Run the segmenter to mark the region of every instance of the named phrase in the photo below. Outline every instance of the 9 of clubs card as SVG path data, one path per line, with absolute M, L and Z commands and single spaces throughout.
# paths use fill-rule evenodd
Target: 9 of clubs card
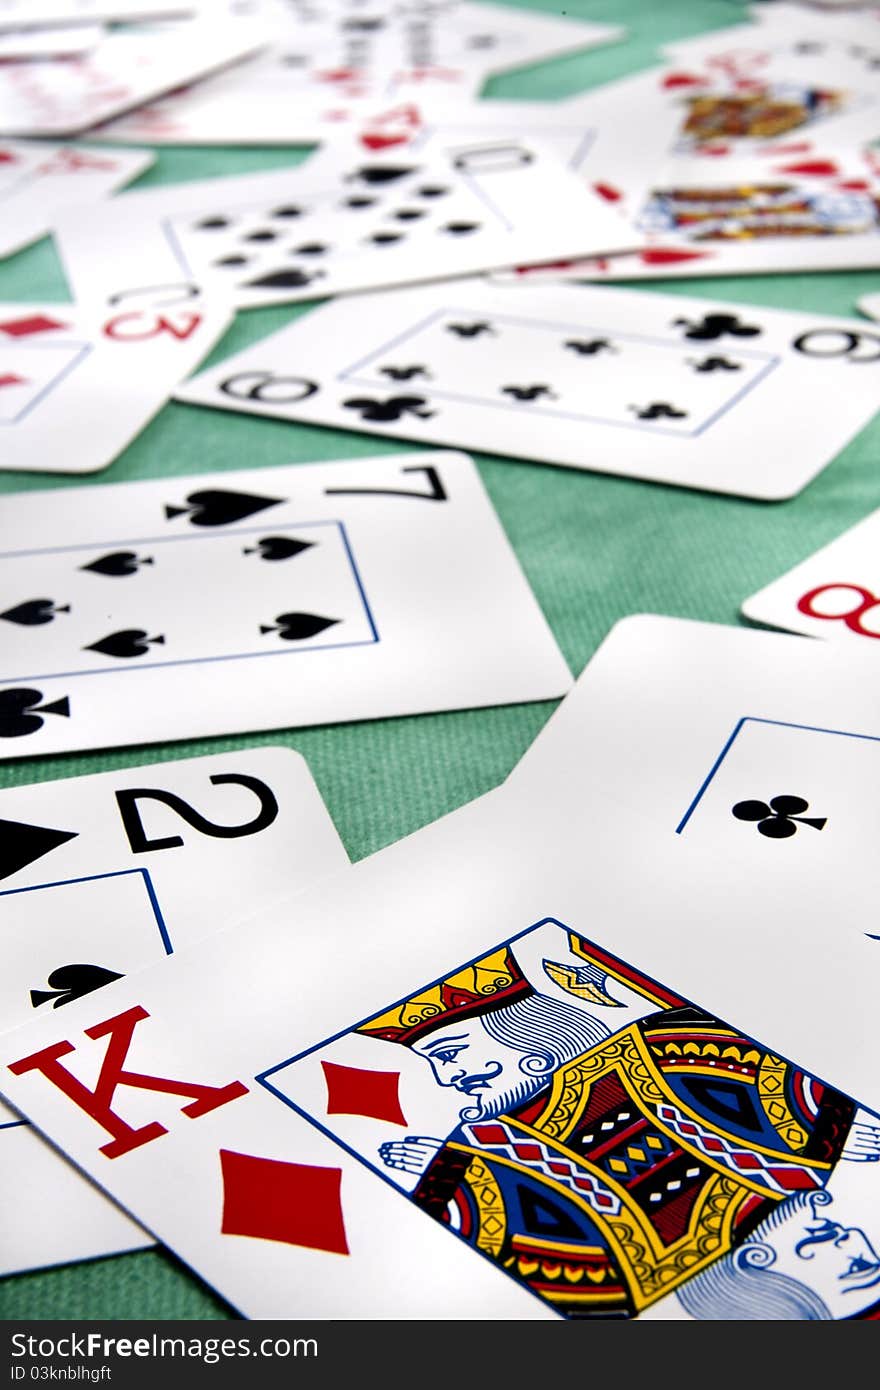
M 880 377 L 880 334 L 863 323 L 692 298 L 574 287 L 506 289 L 472 280 L 329 303 L 180 386 L 176 398 L 204 405 L 331 425 L 769 500 L 797 493 L 876 412 Z

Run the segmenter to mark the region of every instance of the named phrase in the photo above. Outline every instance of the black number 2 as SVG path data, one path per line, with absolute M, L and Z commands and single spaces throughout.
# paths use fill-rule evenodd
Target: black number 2
M 254 819 L 232 826 L 221 825 L 209 820 L 177 794 L 160 789 L 150 788 L 123 789 L 115 792 L 121 818 L 133 853 L 137 854 L 183 846 L 183 838 L 178 835 L 150 839 L 146 836 L 138 807 L 138 801 L 151 800 L 164 804 L 200 834 L 221 839 L 233 839 L 258 833 L 273 823 L 278 814 L 278 803 L 270 788 L 257 778 L 244 774 L 213 774 L 209 779 L 212 785 L 232 784 L 242 786 L 253 792 L 259 800 L 259 809 Z

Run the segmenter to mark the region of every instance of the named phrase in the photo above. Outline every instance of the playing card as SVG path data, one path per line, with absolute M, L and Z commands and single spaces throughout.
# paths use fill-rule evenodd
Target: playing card
M 697 860 L 709 850 L 734 899 L 741 893 L 732 880 L 740 874 L 745 890 L 775 873 L 791 875 L 788 893 L 781 893 L 772 919 L 759 908 L 728 905 L 721 928 L 713 910 L 697 909 L 724 959 L 712 1007 L 731 1015 L 738 991 L 748 995 L 753 1031 L 775 1024 L 780 1046 L 833 1076 L 878 1108 L 873 1048 L 854 1012 L 866 1009 L 877 980 L 877 934 L 872 905 L 876 891 L 872 848 L 878 829 L 873 770 L 880 745 L 873 654 L 864 643 L 849 653 L 775 634 L 639 615 L 619 623 L 508 779 L 519 795 L 530 805 L 543 805 L 575 765 L 664 827 L 669 854 L 673 844 Z M 683 892 L 675 909 L 666 886 L 664 925 L 650 967 L 656 970 L 664 950 L 677 960 L 686 953 L 688 907 Z M 822 979 L 825 1039 L 815 1052 L 805 1030 L 819 1026 L 806 1002 L 813 981 Z M 683 959 L 680 978 L 694 994 L 709 987 Z M 615 919 L 615 946 L 635 948 L 627 929 Z M 781 992 L 793 1001 L 800 1023 L 779 1007 Z M 652 891 L 639 871 L 641 901 L 649 905 Z M 692 881 L 693 903 L 701 893 Z
M 361 154 L 384 154 L 408 149 L 423 156 L 437 149 L 454 152 L 458 146 L 483 140 L 503 144 L 517 141 L 524 131 L 548 147 L 618 214 L 625 210 L 628 191 L 641 193 L 665 150 L 662 126 L 653 121 L 634 138 L 630 122 L 633 95 L 626 83 L 615 83 L 592 103 L 490 100 L 449 104 L 416 100 L 373 106 L 358 123 L 346 127 L 346 137 Z
M 347 858 L 303 759 L 287 748 L 261 748 L 8 789 L 0 793 L 0 914 L 4 935 L 4 969 L 0 997 L 0 1032 L 40 1012 L 50 1012 L 120 976 L 238 920 L 261 914 L 295 888 L 342 868 Z M 149 1236 L 63 1161 L 13 1111 L 0 1107 L 0 1172 L 8 1200 L 0 1244 L 1 1274 L 140 1247 Z
M 860 322 L 704 300 L 606 289 L 526 286 L 515 290 L 472 280 L 329 303 L 180 386 L 175 397 L 200 404 L 483 450 L 487 452 L 764 499 L 792 497 L 869 421 L 877 404 L 878 338 Z
M 880 257 L 880 196 L 876 160 L 868 144 L 879 126 L 875 76 L 868 61 L 851 57 L 848 48 L 842 56 L 788 54 L 792 74 L 746 61 L 746 54 L 733 49 L 726 60 L 659 69 L 608 86 L 564 104 L 598 126 L 601 138 L 590 155 L 599 177 L 616 193 L 630 230 L 644 241 L 642 249 L 570 264 L 518 268 L 518 278 L 636 279 L 876 266 Z M 604 102 L 615 101 L 614 120 L 604 120 Z
M 853 644 L 861 638 L 880 638 L 880 599 L 877 595 L 880 573 L 877 561 L 880 512 L 873 513 L 742 603 L 742 612 L 747 618 L 763 624 L 811 636 Z M 871 644 L 860 641 L 856 644 L 872 650 Z
M 308 299 L 361 288 L 457 275 L 516 261 L 527 246 L 530 256 L 551 256 L 589 245 L 596 250 L 628 243 L 619 219 L 548 150 L 516 135 L 499 142 L 490 138 L 438 150 L 427 159 L 367 157 L 347 152 L 326 152 L 291 170 L 149 190 L 114 200 L 96 232 L 93 219 L 79 212 L 58 222 L 59 247 L 73 286 L 80 295 L 98 279 L 126 274 L 174 281 L 183 278 L 240 307 Z M 108 261 L 104 251 L 111 244 L 125 250 Z
M 421 453 L 122 484 L 65 492 L 62 506 L 47 491 L 5 496 L 0 521 L 2 668 L 0 683 L 0 736 L 5 757 L 170 740 L 236 731 L 291 727 L 552 698 L 568 689 L 571 677 L 471 463 L 462 455 Z
M 337 11 L 278 16 L 272 41 L 263 54 L 234 70 L 134 112 L 102 129 L 101 138 L 128 140 L 142 138 L 159 143 L 250 144 L 319 142 L 360 122 L 377 103 L 455 101 L 475 96 L 487 75 L 617 39 L 624 32 L 615 26 L 586 23 L 528 10 L 480 4 L 448 3 L 420 7 L 403 6 L 363 16 Z
M 154 162 L 154 154 L 144 150 L 131 150 L 114 153 L 85 146 L 48 144 L 19 141 L 0 141 L 0 204 L 2 211 L 0 230 L 0 258 L 10 255 L 47 233 L 56 214 L 66 206 L 97 201 L 134 179 Z
M 809 20 L 752 29 L 739 38 L 736 30 L 691 41 L 675 50 L 678 61 L 666 81 L 683 95 L 687 121 L 682 132 L 684 146 L 716 160 L 762 143 L 793 139 L 807 141 L 798 152 L 807 153 L 810 139 L 821 130 L 824 138 L 842 145 L 864 118 L 877 127 L 876 63 L 880 52 L 880 29 L 860 22 L 848 28 L 821 20 L 813 27 Z
M 65 25 L 172 17 L 190 14 L 198 8 L 197 0 L 0 0 L 0 31 L 21 26 L 38 27 L 56 24 Z
M 522 283 L 549 279 L 600 280 L 689 278 L 696 276 L 871 268 L 880 263 L 880 189 L 873 152 L 868 150 L 817 157 L 783 156 L 756 169 L 754 159 L 725 165 L 723 179 L 715 168 L 711 178 L 695 176 L 692 166 L 667 167 L 666 177 L 651 184 L 629 228 L 643 239 L 643 249 L 553 265 L 517 268 L 513 278 Z
M 193 22 L 176 29 L 173 42 L 164 28 L 110 31 L 90 52 L 71 58 L 10 62 L 0 67 L 0 135 L 72 136 L 158 94 L 232 62 L 258 48 L 264 40 L 262 31 L 242 26 Z
M 861 1317 L 877 1306 L 876 1191 L 880 1120 L 826 1074 L 813 1075 L 787 1046 L 794 1031 L 828 1043 L 825 1009 L 807 1018 L 770 933 L 790 876 L 771 865 L 751 889 L 726 858 L 685 848 L 598 789 L 586 764 L 574 819 L 561 782 L 547 805 L 512 797 L 511 784 L 296 898 L 297 938 L 281 944 L 271 920 L 215 939 L 211 960 L 181 955 L 68 1006 L 63 1020 L 32 1024 L 3 1041 L 8 1096 L 238 1310 L 250 1317 L 398 1318 L 711 1317 L 734 1305 L 741 1317 Z M 764 1261 L 789 1273 L 784 1304 L 737 1280 L 770 1243 Z M 763 976 L 774 977 L 776 1039 L 761 1043 L 750 1023 Z M 805 935 L 804 975 L 815 981 L 815 937 Z M 716 999 L 735 1000 L 731 977 L 738 976 L 739 1014 L 719 1011 Z M 229 1024 L 226 981 L 236 981 L 236 1027 Z M 807 932 L 821 920 L 809 898 L 799 923 Z M 734 928 L 746 902 L 753 909 L 748 932 Z M 867 1018 L 850 1009 L 851 1032 L 870 1028 Z M 418 1277 L 399 1280 L 401 1249 Z M 681 977 L 705 981 L 702 1003 Z M 757 970 L 750 934 L 763 946 Z M 835 1260 L 811 1263 L 820 1247 Z
M 193 302 L 186 286 L 148 284 L 119 294 L 114 308 L 101 311 L 68 304 L 34 305 L 19 303 L 0 304 L 0 469 L 73 473 L 97 471 L 111 463 L 166 402 L 173 387 L 202 360 L 229 324 L 230 311 L 214 304 Z

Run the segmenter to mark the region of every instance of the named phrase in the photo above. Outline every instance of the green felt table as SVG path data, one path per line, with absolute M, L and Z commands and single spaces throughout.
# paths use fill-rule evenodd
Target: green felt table
M 798 498 L 782 503 L 753 502 L 484 455 L 477 464 L 504 527 L 573 672 L 579 673 L 616 620 L 635 612 L 652 612 L 738 625 L 741 600 L 880 505 L 880 419 L 875 419 Z M 351 858 L 358 860 L 501 783 L 554 709 L 554 702 L 539 703 L 0 763 L 0 787 L 266 744 L 288 744 L 306 757 Z M 414 446 L 333 430 L 223 413 L 170 402 L 108 470 L 82 481 L 91 484 L 406 451 Z M 218 1319 L 231 1312 L 200 1280 L 164 1251 L 151 1250 L 0 1280 L 0 1319 Z M 492 79 L 486 97 L 555 99 L 643 69 L 660 60 L 657 45 L 744 19 L 744 7 L 724 0 L 568 0 L 565 10 L 554 0 L 531 0 L 531 7 L 583 19 L 626 24 L 626 41 Z M 695 279 L 643 287 L 645 293 L 666 292 L 840 315 L 854 315 L 857 298 L 880 285 L 872 271 Z M 163 150 L 137 187 L 283 166 L 305 156 L 307 150 L 174 148 Z M 0 264 L 0 301 L 61 301 L 69 295 L 52 243 L 45 240 Z M 218 360 L 273 331 L 306 308 L 281 307 L 240 313 L 209 361 Z M 0 473 L 0 493 L 82 486 L 75 477 Z M 0 1202 L 15 1202 L 15 1191 L 5 1191 Z

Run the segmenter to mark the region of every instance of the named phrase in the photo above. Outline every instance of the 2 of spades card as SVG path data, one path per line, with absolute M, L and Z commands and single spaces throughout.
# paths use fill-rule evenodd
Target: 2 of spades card
M 798 881 L 778 860 L 747 876 L 728 853 L 688 853 L 592 775 L 586 762 L 575 815 L 564 782 L 545 803 L 503 787 L 292 900 L 298 933 L 284 940 L 272 919 L 214 938 L 212 955 L 181 954 L 3 1038 L 5 1094 L 76 1162 L 244 1315 L 252 1317 L 389 1318 L 719 1317 L 725 1305 L 742 1317 L 863 1318 L 878 1310 L 880 1121 L 870 1102 L 790 1046 L 795 1032 L 808 1039 L 813 1057 L 829 1042 L 825 1003 L 807 1019 L 785 976 L 786 957 L 763 934 Z M 773 1005 L 757 1028 L 766 991 L 731 987 L 726 957 L 754 955 L 762 942 L 761 971 L 776 978 Z M 783 1301 L 738 1274 L 763 1256 L 791 1278 Z M 802 905 L 803 954 L 817 949 L 818 902 L 808 895 Z M 402 1253 L 419 1277 L 400 1279 Z M 226 1001 L 235 981 L 235 1028 Z M 748 907 L 753 935 L 737 927 Z
M 331 302 L 197 376 L 176 390 L 177 400 L 352 429 L 769 500 L 789 497 L 801 490 L 875 413 L 880 372 L 880 334 L 860 322 L 694 298 L 572 286 L 508 288 L 472 280 Z
M 114 153 L 89 147 L 18 141 L 0 141 L 0 206 L 3 210 L 0 231 L 0 258 L 10 255 L 48 232 L 52 219 L 59 209 L 67 205 L 92 201 L 105 196 L 142 173 L 155 160 L 152 152 L 131 150 Z
M 114 199 L 98 226 L 82 209 L 57 222 L 58 245 L 75 294 L 84 295 L 130 283 L 192 281 L 238 308 L 302 300 L 374 286 L 461 275 L 526 259 L 546 259 L 631 245 L 623 222 L 552 153 L 527 137 L 461 143 L 423 158 L 360 158 L 348 151 L 326 151 L 287 171 L 164 187 Z M 112 268 L 106 253 L 113 245 Z
M 73 305 L 0 304 L 0 470 L 92 473 L 109 465 L 167 401 L 174 386 L 204 358 L 228 326 L 232 315 L 225 307 L 203 301 L 197 303 L 186 287 L 131 289 L 118 297 L 115 306 L 102 312 Z
M 0 521 L 0 624 L 3 634 L 0 680 L 0 738 L 4 756 L 31 756 L 64 750 L 171 740 L 206 734 L 300 726 L 552 698 L 568 689 L 572 678 L 469 458 L 451 453 L 420 453 L 113 485 L 64 493 L 64 507 L 52 508 L 49 492 L 6 495 Z
M 34 1015 L 55 1010 L 117 978 L 235 922 L 262 914 L 294 889 L 345 867 L 346 855 L 304 760 L 290 749 L 267 747 L 0 790 L 0 925 L 4 941 L 0 1031 L 6 1031 Z M 9 1195 L 0 1242 L 0 1274 L 104 1255 L 149 1244 L 149 1236 L 43 1142 L 32 1127 L 4 1106 L 0 1111 L 0 1181 Z

